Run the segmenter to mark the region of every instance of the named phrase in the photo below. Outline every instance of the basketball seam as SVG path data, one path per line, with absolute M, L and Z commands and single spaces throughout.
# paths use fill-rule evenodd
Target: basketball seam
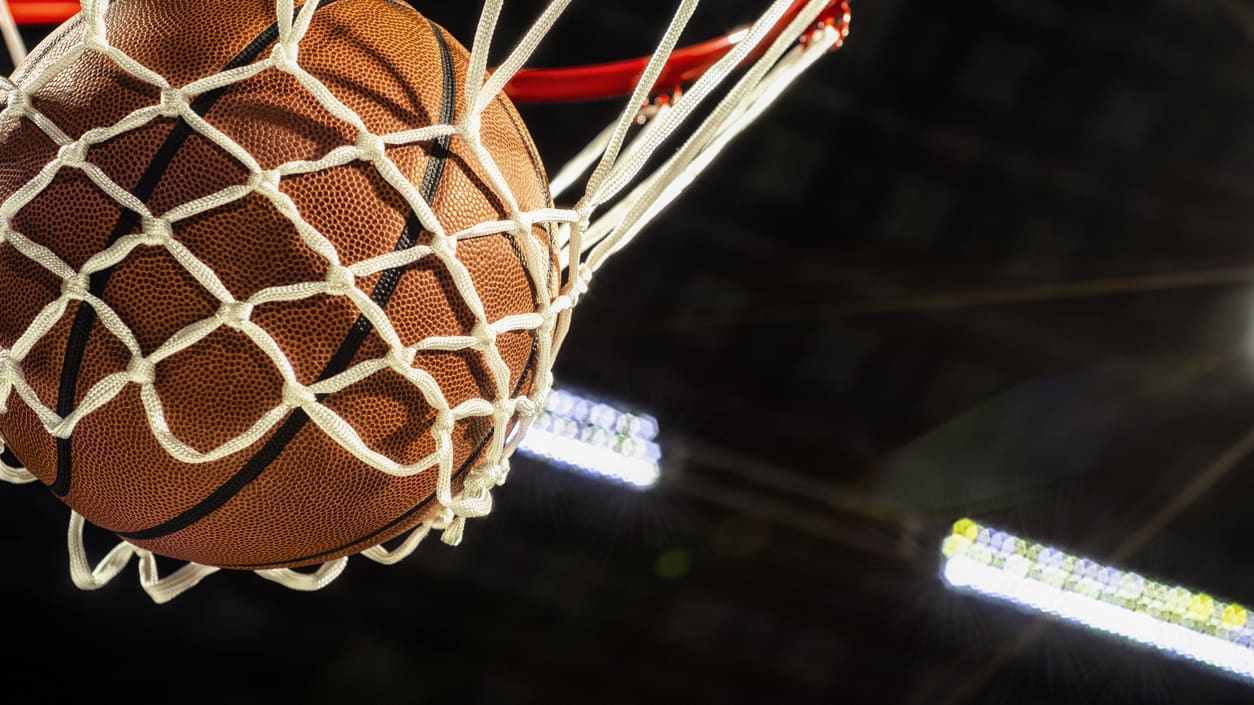
M 230 564 L 219 566 L 228 569 L 255 570 L 310 562 L 345 552 L 365 542 L 373 540 L 410 520 L 417 513 L 430 506 L 435 497 L 430 497 L 386 524 L 348 543 L 329 549 L 297 558 L 250 564 Z M 442 33 L 436 25 L 432 24 L 432 29 L 442 49 L 442 62 L 445 73 L 445 92 L 446 98 L 455 87 L 450 79 L 453 75 L 452 59 Z M 512 393 L 516 397 L 532 375 L 539 349 L 538 338 L 533 341 L 529 358 Z M 455 479 L 465 473 L 491 440 L 495 432 L 488 432 L 474 449 L 463 464 L 454 474 Z M 525 266 L 525 259 L 519 250 L 516 242 L 511 242 L 516 255 Z M 537 159 L 532 161 L 544 183 L 544 176 Z M 448 123 L 451 119 L 442 114 L 441 119 Z M 455 94 L 449 102 L 455 101 Z
M 250 460 L 226 482 L 190 509 L 157 526 L 142 530 L 116 533 L 123 538 L 137 540 L 153 540 L 184 530 L 221 508 L 261 475 L 285 450 L 311 419 L 299 408 Z M 364 314 L 358 318 L 318 379 L 324 380 L 341 373 L 348 368 L 374 326 Z M 440 47 L 443 73 L 440 118 L 441 123 L 451 123 L 456 117 L 456 86 L 451 53 L 437 26 L 427 22 Z M 421 194 L 429 203 L 434 198 L 442 179 L 451 143 L 451 134 L 435 139 L 421 186 Z M 371 294 L 372 300 L 382 308 L 386 308 L 407 268 L 397 267 L 385 271 Z M 413 247 L 424 228 L 412 209 L 395 247 L 397 251 Z M 427 504 L 428 500 L 406 513 L 411 514 Z M 478 449 L 467 461 L 467 466 L 478 454 Z M 366 539 L 360 538 L 347 545 L 352 546 Z M 293 562 L 308 559 L 298 558 L 283 562 Z
M 79 302 L 67 341 L 57 402 L 57 414 L 66 418 L 77 406 L 77 392 L 87 345 L 97 317 L 95 309 L 84 302 Z M 180 120 L 172 129 L 133 190 L 132 195 L 143 203 L 150 199 L 177 153 L 193 131 L 186 121 Z M 49 488 L 60 497 L 68 495 L 71 486 L 73 445 L 72 438 L 56 438 L 57 473 Z M 229 70 L 246 66 L 257 58 L 263 49 L 278 38 L 277 21 L 264 30 L 232 59 L 223 70 Z M 139 218 L 135 211 L 125 210 L 119 218 L 106 244 L 107 249 L 133 230 Z M 201 94 L 190 105 L 191 110 L 203 117 L 227 90 L 228 86 Z M 93 273 L 90 278 L 90 293 L 101 299 L 116 266 Z M 319 0 L 318 11 L 338 0 Z

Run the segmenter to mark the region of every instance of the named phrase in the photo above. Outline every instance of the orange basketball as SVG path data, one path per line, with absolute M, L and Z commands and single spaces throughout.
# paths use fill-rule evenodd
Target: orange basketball
M 113 400 L 86 416 L 67 439 L 56 439 L 17 393 L 0 416 L 0 435 L 29 471 L 87 520 L 160 555 L 226 568 L 261 569 L 309 565 L 362 551 L 413 528 L 436 511 L 434 469 L 408 477 L 391 476 L 357 459 L 294 407 L 254 445 L 214 462 L 185 464 L 174 459 L 150 429 L 139 384 L 128 384 Z M 145 357 L 191 325 L 217 317 L 232 321 L 148 371 L 172 435 L 203 454 L 244 433 L 283 402 L 285 385 L 274 360 L 239 328 L 247 320 L 271 337 L 305 387 L 390 353 L 383 336 L 349 297 L 330 293 L 227 310 L 170 249 L 147 242 L 81 284 L 129 327 Z M 203 126 L 166 115 L 81 151 L 9 224 L 11 231 L 51 252 L 76 271 L 119 239 L 145 230 L 143 221 L 92 182 L 95 168 L 157 215 L 232 187 L 259 188 L 251 170 L 201 132 L 220 130 L 267 171 L 359 144 L 359 130 L 333 115 L 290 73 L 270 68 L 238 83 L 188 97 Z M 404 4 L 386 0 L 322 0 L 299 47 L 298 63 L 359 117 L 373 136 L 453 122 L 464 113 L 469 53 L 444 31 Z M 278 34 L 273 0 L 115 0 L 106 16 L 107 42 L 177 86 L 269 58 Z M 168 237 L 209 268 L 238 302 L 267 289 L 328 281 L 330 266 L 272 199 L 255 190 L 240 199 L 175 222 Z M 88 52 L 30 93 L 29 110 L 0 121 L 0 204 L 22 188 L 58 156 L 59 147 L 34 121 L 41 114 L 74 140 L 170 97 L 126 72 L 100 53 Z M 283 175 L 276 188 L 314 231 L 334 245 L 343 267 L 432 241 L 407 201 L 370 160 L 357 159 L 328 168 Z M 131 368 L 133 355 L 104 325 L 95 307 L 75 299 L 20 364 L 23 375 L 43 404 L 64 418 L 103 379 Z M 489 322 L 536 312 L 557 294 L 557 262 L 549 231 L 539 225 L 526 234 L 503 233 L 460 240 L 455 257 L 468 272 Z M 386 156 L 427 201 L 448 234 L 511 215 L 468 145 L 455 135 L 386 148 Z M 435 412 L 414 384 L 387 369 L 319 399 L 351 425 L 369 448 L 400 464 L 414 464 L 433 453 Z M 384 310 L 405 346 L 434 337 L 472 336 L 477 320 L 441 259 L 427 258 L 347 282 Z M 449 403 L 528 395 L 537 377 L 538 332 L 502 332 L 495 343 L 509 371 L 508 389 L 500 389 L 482 350 L 422 350 L 412 363 L 436 380 Z M 483 112 L 480 138 L 523 211 L 549 206 L 546 175 L 514 106 L 500 96 Z M 44 309 L 62 297 L 64 280 L 14 247 L 11 237 L 0 243 L 0 346 L 10 350 Z M 494 434 L 491 418 L 458 420 L 452 434 L 455 479 L 477 465 Z M 79 43 L 85 29 L 75 17 L 39 46 L 14 81 L 25 86 Z M 525 237 L 532 237 L 545 255 L 546 283 L 528 271 Z

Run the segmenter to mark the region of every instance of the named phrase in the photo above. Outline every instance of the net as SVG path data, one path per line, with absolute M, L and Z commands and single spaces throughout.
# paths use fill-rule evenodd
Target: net
M 464 90 L 467 110 L 450 123 L 377 135 L 325 85 L 301 66 L 299 48 L 320 2 L 275 1 L 279 39 L 266 59 L 178 87 L 108 43 L 104 18 L 109 0 L 82 2 L 83 40 L 56 62 L 0 82 L 1 118 L 27 120 L 60 146 L 56 158 L 0 204 L 0 242 L 55 275 L 63 283 L 61 296 L 41 310 L 10 349 L 0 348 L 0 415 L 19 397 L 55 438 L 70 438 L 76 426 L 132 385 L 139 387 L 148 429 L 173 459 L 195 465 L 230 457 L 254 445 L 297 408 L 349 454 L 378 471 L 399 477 L 436 472 L 438 512 L 389 549 L 376 545 L 360 555 L 386 565 L 405 558 L 434 531 L 453 546 L 461 541 L 466 520 L 490 513 L 493 490 L 507 479 L 512 454 L 532 420 L 543 411 L 553 382 L 552 367 L 570 325 L 570 315 L 600 268 L 630 241 L 701 173 L 723 149 L 812 64 L 843 40 L 845 24 L 817 23 L 833 2 L 776 0 L 714 64 L 673 100 L 653 101 L 683 31 L 698 6 L 697 0 L 682 0 L 617 118 L 554 176 L 551 189 L 560 207 L 521 210 L 497 163 L 479 138 L 480 115 L 517 75 L 571 2 L 552 1 L 492 73 L 486 70 L 504 0 L 485 0 L 472 47 L 468 77 Z M 171 431 L 154 379 L 157 367 L 225 326 L 240 332 L 265 354 L 284 381 L 283 396 L 245 432 L 208 451 L 200 451 Z M 331 115 L 356 129 L 358 138 L 313 161 L 291 162 L 266 170 L 242 147 L 196 112 L 193 99 L 267 71 L 289 73 Z M 238 301 L 210 268 L 175 237 L 179 223 L 254 195 L 262 196 L 290 221 L 307 247 L 326 261 L 324 280 L 267 289 Z M 331 241 L 305 220 L 279 186 L 283 179 L 352 163 L 367 162 L 403 197 L 431 237 L 428 243 L 354 263 L 345 263 Z M 87 159 L 88 149 L 160 119 L 177 118 L 237 160 L 249 173 L 248 181 L 156 214 Z M 164 248 L 220 305 L 215 316 L 186 327 L 146 357 L 126 321 L 90 290 L 90 277 L 117 264 L 139 248 Z M 301 384 L 279 344 L 249 317 L 256 306 L 326 295 L 349 299 L 386 342 L 390 352 L 311 385 Z M 75 268 L 13 227 L 14 217 L 64 170 L 78 170 L 123 208 L 139 215 L 139 227 Z M 108 333 L 131 352 L 130 365 L 94 384 L 71 414 L 61 415 L 43 403 L 26 379 L 23 366 L 34 347 L 78 301 L 92 308 Z M 509 213 L 509 218 L 450 233 L 430 204 L 387 155 L 387 148 L 433 141 L 459 135 Z M 387 370 L 404 377 L 437 413 L 431 430 L 435 451 L 416 463 L 400 463 L 366 444 L 354 424 L 318 400 Z M 103 55 L 118 69 L 160 91 L 160 101 L 74 139 L 34 106 L 30 95 L 87 52 Z M 452 275 L 458 293 L 476 321 L 470 336 L 431 338 L 405 346 L 386 312 L 354 284 L 357 279 L 430 259 L 438 260 Z M 547 255 L 528 233 L 537 225 L 554 231 L 563 275 L 556 298 L 541 297 L 534 313 L 491 320 L 457 251 L 458 242 L 505 233 L 517 234 L 536 291 L 546 292 Z M 193 563 L 162 577 L 153 553 L 123 541 L 94 564 L 83 546 L 84 518 L 73 512 L 68 535 L 72 579 L 82 589 L 100 588 L 137 558 L 142 587 L 158 602 L 168 601 L 218 569 Z M 430 351 L 478 351 L 487 361 L 497 393 L 452 405 L 431 373 L 413 365 L 416 355 Z M 538 343 L 536 382 L 529 395 L 510 396 L 510 372 L 497 346 L 498 337 L 517 331 L 534 335 Z M 494 432 L 478 463 L 455 490 L 452 433 L 457 422 L 489 418 Z M 310 571 L 260 570 L 258 574 L 299 591 L 321 588 L 342 573 L 347 557 Z M 19 483 L 35 480 L 7 453 L 0 457 L 0 480 Z M 20 48 L 6 4 L 0 0 L 0 15 L 16 62 Z

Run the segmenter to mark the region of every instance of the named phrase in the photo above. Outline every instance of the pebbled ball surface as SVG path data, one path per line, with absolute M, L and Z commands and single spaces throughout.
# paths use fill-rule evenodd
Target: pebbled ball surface
M 237 489 L 219 508 L 178 531 L 131 542 L 168 557 L 231 568 L 297 567 L 349 555 L 400 535 L 432 514 L 436 471 L 396 479 L 358 461 L 308 422 L 256 479 Z M 338 0 L 320 7 L 300 48 L 299 61 L 378 135 L 438 123 L 443 95 L 443 64 L 431 23 L 407 6 L 387 0 Z M 157 443 L 145 420 L 138 387 L 130 384 L 122 394 L 84 420 L 73 433 L 68 505 L 99 526 L 122 534 L 147 530 L 182 516 L 228 482 L 276 431 L 239 454 L 209 464 L 179 464 Z M 202 452 L 241 434 L 282 401 L 282 381 L 272 362 L 242 333 L 225 327 L 157 366 L 155 385 L 173 434 Z M 179 86 L 217 72 L 276 20 L 271 0 L 117 0 L 106 17 L 109 43 Z M 293 225 L 267 199 L 254 195 L 176 224 L 173 238 L 207 264 L 238 301 L 269 287 L 325 280 L 327 263 L 304 244 Z M 356 130 L 332 116 L 288 74 L 271 69 L 226 89 L 203 118 L 247 150 L 266 170 L 294 160 L 313 160 L 356 140 Z M 279 187 L 309 224 L 334 244 L 345 266 L 393 251 L 409 217 L 409 206 L 369 163 L 359 161 L 320 172 L 283 178 Z M 146 355 L 184 327 L 213 316 L 220 304 L 162 247 L 139 247 L 115 267 L 102 298 L 132 330 Z M 11 227 L 77 268 L 105 247 L 124 210 L 77 169 L 63 169 L 42 193 L 13 217 Z M 398 462 L 411 464 L 433 452 L 433 411 L 409 383 L 388 370 L 322 400 L 353 425 L 369 447 Z M 125 74 L 102 55 L 88 53 L 32 94 L 32 105 L 74 138 L 160 101 L 160 91 Z M 456 257 L 469 270 L 490 321 L 531 311 L 556 294 L 557 265 L 548 231 L 538 225 L 530 234 L 550 258 L 546 285 L 533 286 L 516 235 L 495 235 L 460 242 Z M 321 295 L 299 301 L 259 305 L 249 319 L 276 339 L 302 384 L 315 382 L 359 317 L 347 298 Z M 385 310 L 406 345 L 434 336 L 468 335 L 474 322 L 443 263 L 426 258 L 407 268 Z M 209 140 L 193 132 L 169 161 L 146 206 L 155 214 L 248 181 L 248 170 Z M 523 211 L 548 206 L 547 180 L 533 144 L 514 107 L 502 96 L 483 113 L 481 136 Z M 509 215 L 466 145 L 454 137 L 432 205 L 447 233 Z M 61 281 L 5 243 L 0 243 L 0 345 L 10 349 L 40 310 L 60 296 Z M 90 149 L 86 159 L 124 189 L 134 191 L 179 120 L 163 118 Z M 0 119 L 0 200 L 10 197 L 56 156 L 57 146 L 26 118 Z M 0 420 L 0 433 L 28 469 L 48 485 L 57 477 L 57 445 L 28 407 L 14 394 Z M 473 397 L 496 398 L 497 390 L 481 352 L 422 353 L 413 363 L 434 375 L 452 406 Z M 78 305 L 72 305 L 21 366 L 43 403 L 55 410 L 67 342 Z M 130 353 L 96 320 L 87 342 L 75 403 L 99 380 L 127 368 Z M 498 337 L 498 347 L 512 375 L 506 397 L 530 393 L 536 373 L 535 334 L 512 333 Z M 47 38 L 15 78 L 18 85 L 74 48 L 83 32 L 76 18 Z M 453 433 L 454 467 L 461 473 L 474 466 L 492 434 L 490 420 L 459 422 Z M 421 187 L 434 145 L 424 143 L 387 148 L 387 153 L 414 187 Z M 469 52 L 444 32 L 454 67 L 457 115 L 462 114 Z M 352 363 L 383 357 L 387 350 L 378 332 L 371 332 Z M 381 277 L 358 278 L 356 287 L 369 296 Z

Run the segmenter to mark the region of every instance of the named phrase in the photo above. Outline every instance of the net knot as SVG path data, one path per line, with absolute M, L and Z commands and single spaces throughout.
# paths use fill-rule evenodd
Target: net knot
M 276 44 L 272 50 L 271 57 L 277 70 L 287 73 L 294 73 L 298 65 L 298 59 L 299 47 L 297 43 L 293 42 L 286 45 L 282 43 Z
M 86 48 L 97 53 L 106 54 L 110 51 L 110 46 L 102 25 L 93 24 L 83 42 Z
M 81 272 L 65 279 L 62 284 L 62 295 L 71 300 L 84 300 L 89 294 L 89 277 Z
M 504 459 L 498 463 L 482 465 L 474 469 L 468 474 L 464 484 L 465 488 L 476 491 L 488 490 L 503 485 L 509 473 L 510 468 L 508 459 Z
M 467 143 L 473 145 L 479 143 L 479 137 L 481 129 L 481 114 L 471 110 L 463 119 L 457 127 L 458 132 Z
M 533 214 L 521 211 L 515 208 L 510 212 L 510 218 L 513 224 L 513 230 L 515 234 L 521 237 L 525 237 L 531 232 L 535 225 L 535 218 Z
M 13 359 L 11 352 L 7 348 L 0 347 L 0 379 L 11 379 L 18 376 L 20 371 L 17 361 Z
M 390 366 L 399 373 L 404 374 L 413 367 L 417 352 L 414 347 L 406 347 L 399 350 L 394 350 L 390 351 L 387 359 Z
M 451 413 L 446 411 L 440 411 L 437 416 L 431 427 L 432 433 L 438 437 L 451 434 L 455 426 L 455 421 Z
M 477 323 L 472 331 L 472 335 L 476 340 L 476 347 L 481 350 L 486 350 L 490 349 L 495 345 L 497 338 L 497 333 L 492 326 L 481 323 Z
M 592 274 L 587 268 L 582 268 L 573 279 L 570 296 L 573 307 L 589 290 Z
M 453 510 L 446 506 L 438 506 L 437 511 L 430 521 L 432 528 L 442 530 L 451 525 L 456 518 L 456 514 Z
M 318 402 L 317 396 L 307 388 L 301 385 L 292 383 L 289 383 L 284 385 L 283 394 L 283 401 L 285 405 L 291 408 L 295 408 L 306 409 L 317 404 Z
M 447 545 L 454 547 L 459 546 L 464 536 L 465 517 L 460 516 L 456 516 L 447 526 L 443 531 L 441 537 L 441 541 Z
M 381 137 L 367 132 L 363 132 L 358 135 L 356 146 L 360 154 L 360 158 L 365 161 L 372 162 L 376 162 L 382 160 L 386 155 L 386 141 Z
M 135 384 L 144 385 L 150 385 L 155 382 L 156 374 L 156 365 L 148 359 L 141 357 L 134 357 L 128 365 L 127 372 L 128 379 Z
M 515 409 L 517 414 L 522 417 L 527 418 L 537 416 L 544 407 L 527 397 L 522 397 L 517 400 Z
M 511 468 L 510 459 L 507 457 L 501 460 L 497 465 L 493 477 L 493 481 L 497 487 L 505 485 L 510 474 Z
M 456 257 L 457 246 L 458 242 L 456 238 L 438 234 L 433 236 L 430 246 L 433 253 L 438 257 L 444 259 L 452 259 Z
M 332 295 L 341 296 L 347 295 L 356 288 L 355 276 L 351 270 L 345 267 L 338 265 L 332 265 L 328 270 L 326 279 L 327 293 Z
M 149 246 L 165 246 L 174 238 L 171 224 L 164 219 L 145 215 L 142 220 L 142 244 Z
M 233 329 L 239 329 L 250 320 L 252 314 L 254 309 L 254 305 L 246 302 L 230 301 L 232 302 L 224 302 L 219 309 L 216 317 L 226 326 Z
M 81 140 L 70 144 L 62 146 L 58 152 L 58 158 L 64 166 L 75 168 L 80 168 L 86 163 L 86 157 L 89 145 Z
M 181 116 L 188 107 L 189 104 L 186 95 L 180 90 L 176 88 L 163 88 L 161 92 L 160 101 L 160 113 L 163 117 L 172 118 Z
M 29 96 L 20 88 L 15 88 L 8 94 L 7 101 L 7 109 L 14 118 L 21 118 L 29 115 L 31 107 Z
M 254 191 L 259 192 L 277 192 L 281 177 L 280 173 L 275 170 L 267 170 L 265 171 L 254 172 L 249 176 L 248 183 L 249 187 Z

